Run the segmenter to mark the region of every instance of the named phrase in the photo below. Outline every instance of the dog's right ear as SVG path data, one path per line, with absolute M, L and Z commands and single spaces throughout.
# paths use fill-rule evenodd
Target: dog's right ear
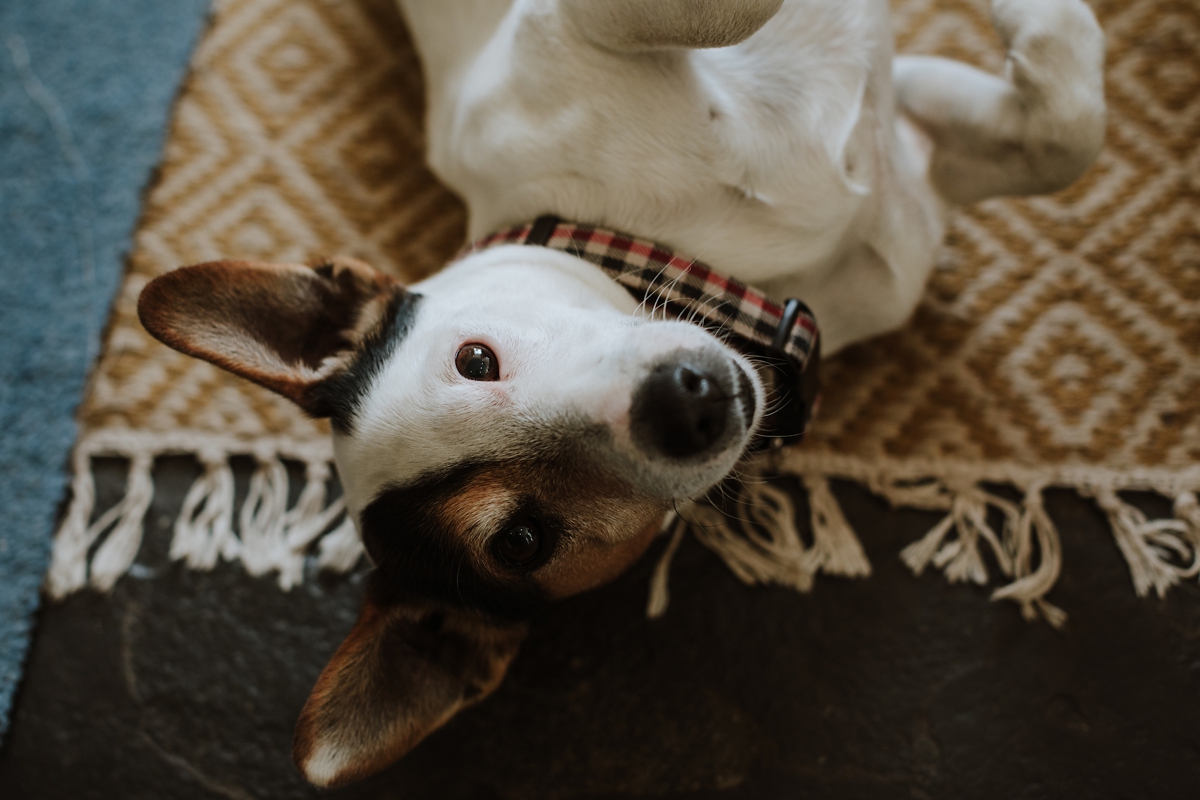
M 293 751 L 296 764 L 310 782 L 323 787 L 340 785 L 372 775 L 395 761 L 460 710 L 483 699 L 498 686 L 527 632 L 527 623 L 494 620 L 472 612 L 432 603 L 378 603 L 368 595 L 356 624 L 323 671 L 297 722 Z
M 366 341 L 379 331 L 409 295 L 397 281 L 362 262 L 342 256 L 315 267 L 240 261 L 218 261 L 183 267 L 156 278 L 143 289 L 138 302 L 138 315 L 147 331 L 172 348 L 210 362 L 287 397 L 315 416 L 328 416 L 317 387 L 347 370 Z

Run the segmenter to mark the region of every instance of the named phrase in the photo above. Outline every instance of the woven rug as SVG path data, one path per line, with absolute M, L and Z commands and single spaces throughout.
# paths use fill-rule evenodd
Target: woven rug
M 941 569 L 951 581 L 996 582 L 996 594 L 1058 625 L 1066 616 L 1046 599 L 1063 565 L 1056 530 L 1040 499 L 1045 487 L 1069 487 L 1093 497 L 1108 517 L 1138 594 L 1164 591 L 1200 570 L 1200 169 L 1200 1 L 1098 0 L 1093 5 L 1109 38 L 1107 146 L 1095 167 L 1071 189 L 1051 197 L 987 202 L 952 214 L 949 237 L 921 307 L 905 329 L 846 351 L 828 362 L 821 417 L 807 443 L 757 464 L 756 473 L 800 476 L 812 519 L 797 521 L 792 495 L 773 480 L 746 482 L 747 522 L 720 521 L 704 506 L 678 527 L 655 579 L 651 611 L 665 607 L 668 557 L 688 526 L 748 582 L 776 582 L 806 590 L 816 573 L 867 575 L 871 568 L 830 487 L 831 477 L 862 482 L 895 504 L 943 511 L 942 522 L 900 554 L 914 570 Z M 392 0 L 222 0 L 178 104 L 159 181 L 150 194 L 105 352 L 81 418 L 84 430 L 75 453 L 74 497 L 58 537 L 47 588 L 57 597 L 86 586 L 107 589 L 136 561 L 143 516 L 153 494 L 151 462 L 164 453 L 193 453 L 205 467 L 176 523 L 172 554 L 197 569 L 238 558 L 252 574 L 275 573 L 284 589 L 303 579 L 306 557 L 338 570 L 352 567 L 360 552 L 338 500 L 326 501 L 331 452 L 326 425 L 308 420 L 286 401 L 156 343 L 138 326 L 135 300 L 148 279 L 183 264 L 229 257 L 289 261 L 346 252 L 411 281 L 436 270 L 464 242 L 464 209 L 423 167 L 422 86 L 418 63 Z M 983 0 L 894 0 L 898 51 L 949 55 L 1000 72 L 1004 60 Z M 126 497 L 114 509 L 94 509 L 91 458 L 122 455 L 131 461 Z M 1175 517 L 1152 520 L 1121 491 L 1152 490 L 1174 501 Z M 230 457 L 252 455 L 258 463 L 246 502 L 235 509 Z M 286 460 L 306 464 L 306 485 L 289 508 Z

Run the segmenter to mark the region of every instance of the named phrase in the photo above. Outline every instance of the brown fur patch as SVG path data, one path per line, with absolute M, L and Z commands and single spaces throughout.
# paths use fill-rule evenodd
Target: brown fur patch
M 210 362 L 272 390 L 305 407 L 312 387 L 348 365 L 351 356 L 372 330 L 379 327 L 390 299 L 403 289 L 393 279 L 356 260 L 340 256 L 315 267 L 236 261 L 216 261 L 180 268 L 152 280 L 140 294 L 138 315 L 147 331 L 172 348 Z
M 599 587 L 616 579 L 641 557 L 662 528 L 663 511 L 652 513 L 651 519 L 639 533 L 633 528 L 629 537 L 614 544 L 598 545 L 588 548 L 564 560 L 553 573 L 548 575 L 544 584 L 551 599 L 560 599 Z
M 570 452 L 550 458 L 462 465 L 383 494 L 361 514 L 364 542 L 384 579 L 397 590 L 506 616 L 523 617 L 543 603 L 593 588 L 615 578 L 644 552 L 667 509 L 664 501 L 643 496 L 637 488 L 599 468 L 582 448 L 570 448 Z M 495 537 L 515 524 L 531 524 L 541 535 L 542 551 L 529 567 L 510 567 L 499 558 L 494 546 Z
M 554 520 L 559 527 L 553 553 L 530 576 L 550 599 L 560 599 L 601 585 L 613 579 L 631 565 L 644 551 L 662 519 L 667 509 L 663 500 L 644 497 L 635 487 L 595 466 L 585 454 L 578 453 L 554 459 L 498 464 L 482 471 L 484 486 L 502 484 L 507 492 L 515 492 L 532 508 L 535 519 Z
M 298 720 L 293 747 L 294 761 L 310 780 L 322 786 L 341 785 L 371 775 L 396 760 L 461 709 L 486 697 L 498 686 L 524 638 L 527 626 L 520 623 L 498 623 L 477 614 L 448 609 L 435 604 L 380 605 L 369 593 L 356 624 L 323 671 Z

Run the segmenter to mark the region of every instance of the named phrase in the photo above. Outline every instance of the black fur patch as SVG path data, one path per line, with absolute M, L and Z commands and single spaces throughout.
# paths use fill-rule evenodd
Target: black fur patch
M 515 571 L 502 577 L 479 570 L 465 547 L 446 526 L 443 509 L 473 481 L 475 475 L 492 465 L 471 463 L 429 475 L 408 486 L 385 490 L 361 513 L 362 542 L 378 568 L 372 579 L 372 592 L 384 606 L 406 600 L 436 600 L 454 607 L 482 611 L 500 618 L 514 620 L 527 618 L 549 603 L 542 590 L 531 578 Z M 536 517 L 545 540 L 543 556 L 547 557 L 562 529 L 543 511 L 525 503 L 514 519 Z
M 309 398 L 310 413 L 316 417 L 329 417 L 332 425 L 339 432 L 349 434 L 364 397 L 390 357 L 411 330 L 422 295 L 398 288 L 387 307 L 382 322 L 366 340 L 349 367 L 313 388 Z

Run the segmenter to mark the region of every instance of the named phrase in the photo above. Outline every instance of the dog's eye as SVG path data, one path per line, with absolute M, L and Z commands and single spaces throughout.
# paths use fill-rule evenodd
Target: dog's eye
M 498 360 L 489 348 L 480 344 L 467 344 L 460 348 L 456 357 L 456 366 L 459 373 L 470 380 L 481 381 L 496 381 L 499 376 Z
M 502 560 L 511 566 L 522 566 L 530 563 L 537 557 L 541 549 L 541 538 L 537 530 L 528 524 L 517 524 L 498 535 L 496 542 L 496 549 Z

